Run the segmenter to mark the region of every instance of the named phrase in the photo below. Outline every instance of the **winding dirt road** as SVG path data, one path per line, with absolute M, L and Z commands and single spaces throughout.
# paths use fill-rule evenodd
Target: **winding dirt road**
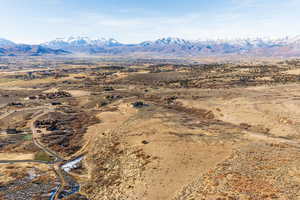
M 3 119 L 14 113 L 23 111 L 34 110 L 40 110 L 35 113 L 36 117 L 32 118 L 30 125 L 30 128 L 32 132 L 32 139 L 35 145 L 43 151 L 49 155 L 55 158 L 54 162 L 50 162 L 34 160 L 0 160 L 0 164 L 22 163 L 41 163 L 51 165 L 53 169 L 59 178 L 61 183 L 56 191 L 55 195 L 54 196 L 54 200 L 58 199 L 58 196 L 65 184 L 65 180 L 64 176 L 62 172 L 61 165 L 65 159 L 63 158 L 55 152 L 49 149 L 45 146 L 39 141 L 39 135 L 35 126 L 35 122 L 40 118 L 46 115 L 50 112 L 54 111 L 54 107 L 48 108 L 50 107 L 38 107 L 36 108 L 31 108 L 23 109 L 16 111 L 11 111 L 6 113 L 1 116 L 0 115 L 0 119 Z

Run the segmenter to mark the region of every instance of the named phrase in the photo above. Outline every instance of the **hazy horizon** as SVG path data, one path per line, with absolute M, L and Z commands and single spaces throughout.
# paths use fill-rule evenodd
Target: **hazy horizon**
M 106 38 L 100 36 L 98 37 L 96 36 L 92 37 L 88 35 L 74 35 L 62 37 L 50 38 L 44 41 L 40 42 L 17 42 L 8 38 L 0 37 L 0 39 L 8 40 L 17 44 L 22 44 L 37 45 L 56 40 L 62 39 L 64 40 L 72 38 L 70 37 L 78 38 L 82 37 L 80 38 L 86 37 L 92 40 L 103 39 L 110 40 L 108 39 L 113 39 L 123 44 L 139 44 L 143 42 L 160 40 L 161 39 L 173 38 L 174 39 L 183 39 L 189 41 L 227 41 L 244 40 L 248 40 L 263 39 L 264 41 L 271 40 L 281 40 L 279 39 L 298 37 L 300 38 L 300 34 L 298 35 L 287 35 L 280 37 L 264 36 L 258 37 L 260 36 L 254 37 L 256 36 L 250 37 L 252 36 L 247 37 L 223 38 L 201 38 L 189 39 L 182 37 L 178 38 L 178 37 L 167 36 L 150 40 L 145 39 L 145 40 L 138 41 L 134 42 L 123 42 L 115 38 L 108 37 Z
M 0 20 L 1 31 L 0 38 L 4 38 L 19 43 L 37 44 L 58 38 L 73 36 L 80 36 L 113 38 L 122 43 L 134 43 L 166 37 L 177 37 L 191 40 L 204 39 L 225 39 L 266 37 L 279 38 L 289 36 L 295 36 L 300 34 L 300 27 L 295 26 L 300 16 L 298 9 L 300 2 L 296 0 L 287 0 L 283 2 L 278 0 L 214 0 L 206 1 L 188 0 L 184 2 L 177 0 L 166 0 L 162 2 L 157 0 L 149 1 L 127 0 L 114 0 L 107 2 L 103 0 L 87 0 L 83 2 L 76 0 L 46 0 L 42 1 L 34 0 L 23 1 L 19 0 L 0 0 L 1 5 L 0 12 L 0 17 L 7 20 Z

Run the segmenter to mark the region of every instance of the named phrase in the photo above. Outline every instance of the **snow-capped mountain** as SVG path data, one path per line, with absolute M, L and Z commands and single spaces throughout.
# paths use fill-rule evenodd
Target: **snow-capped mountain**
M 159 45 L 179 45 L 177 46 L 186 45 L 191 45 L 192 43 L 193 42 L 184 39 L 178 38 L 166 37 L 168 38 L 165 38 L 159 39 L 154 42 L 154 44 Z
M 108 55 L 120 55 L 137 54 L 139 53 L 153 55 L 158 55 L 162 56 L 166 55 L 187 56 L 229 55 L 238 55 L 269 56 L 300 56 L 300 36 L 277 38 L 247 38 L 224 40 L 226 39 L 206 40 L 187 40 L 179 38 L 168 37 L 159 39 L 154 41 L 147 41 L 136 44 L 123 44 L 114 39 L 94 38 L 80 36 L 78 37 L 60 38 L 38 45 L 20 45 L 5 39 L 0 39 L 0 55 L 11 55 L 18 54 L 40 55 L 49 54 L 67 54 L 68 52 L 75 53 L 94 54 L 99 55 L 103 54 Z
M 186 53 L 188 54 L 193 52 L 191 51 L 195 51 L 194 46 L 195 48 L 195 43 L 192 41 L 187 40 L 179 38 L 178 38 L 166 37 L 168 38 L 163 38 L 153 41 L 149 41 L 143 42 L 139 44 L 133 45 L 138 51 L 147 52 L 157 52 L 169 54 L 179 54 Z
M 15 43 L 9 40 L 3 39 L 5 38 L 0 38 L 0 47 L 5 47 L 17 45 Z
M 63 55 L 68 54 L 71 53 L 61 49 L 53 49 L 40 45 L 33 45 L 21 44 L 17 44 L 9 40 L 3 39 L 1 37 L 0 42 L 0 56 L 16 56 L 20 55 L 25 56 L 33 56 L 52 55 Z
M 52 48 L 60 48 L 77 49 L 81 47 L 112 47 L 121 45 L 119 42 L 114 39 L 96 38 L 83 37 L 81 36 L 76 37 L 72 36 L 73 37 L 65 38 L 58 38 L 52 41 L 44 43 L 43 45 Z
M 42 44 L 44 46 L 56 49 L 63 49 L 67 51 L 93 54 L 118 54 L 141 53 L 147 53 L 163 55 L 167 54 L 176 55 L 212 55 L 235 54 L 246 54 L 279 55 L 283 54 L 288 55 L 293 55 L 297 54 L 299 48 L 299 56 L 300 54 L 300 36 L 288 37 L 278 39 L 264 38 L 249 38 L 229 40 L 220 39 L 216 40 L 187 40 L 179 38 L 168 37 L 159 39 L 154 41 L 147 41 L 136 44 L 123 44 L 113 39 L 97 38 L 92 39 L 87 37 L 79 37 L 61 38 Z
M 275 40 L 273 42 L 279 43 L 283 45 L 291 45 L 300 44 L 300 35 L 292 37 L 286 37 Z
M 252 39 L 247 38 L 245 39 L 226 40 L 222 39 L 214 40 L 186 40 L 178 38 L 163 38 L 152 42 L 150 41 L 139 44 L 147 49 L 144 50 L 149 51 L 150 50 L 157 51 L 155 50 L 166 52 L 171 52 L 184 54 L 186 53 L 194 55 L 195 54 L 218 54 L 239 53 L 243 53 L 248 52 L 254 49 L 263 48 L 263 49 L 270 48 L 277 46 L 281 46 L 281 44 L 267 39 L 258 38 Z

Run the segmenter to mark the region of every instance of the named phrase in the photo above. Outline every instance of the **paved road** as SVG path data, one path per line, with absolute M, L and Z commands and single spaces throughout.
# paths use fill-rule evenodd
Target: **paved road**
M 0 164 L 4 164 L 23 163 L 39 163 L 51 165 L 56 174 L 59 178 L 61 183 L 58 187 L 54 194 L 51 198 L 54 200 L 57 200 L 59 195 L 63 190 L 63 189 L 67 182 L 63 171 L 61 167 L 62 164 L 69 162 L 70 161 L 67 161 L 55 152 L 50 149 L 49 149 L 40 142 L 38 138 L 40 133 L 37 132 L 37 128 L 35 126 L 35 122 L 41 118 L 49 113 L 54 111 L 54 107 L 48 107 L 42 106 L 40 107 L 23 109 L 6 113 L 0 116 L 0 120 L 5 118 L 11 114 L 18 112 L 30 110 L 40 110 L 35 113 L 35 117 L 31 119 L 30 128 L 32 132 L 32 139 L 35 145 L 41 149 L 43 151 L 49 155 L 54 157 L 55 161 L 54 162 L 50 162 L 34 160 L 0 160 Z
M 49 107 L 41 106 L 39 107 L 31 108 L 27 108 L 14 111 L 12 111 L 5 113 L 0 116 L 0 120 L 5 118 L 14 113 L 19 112 L 31 110 L 40 110 L 35 113 L 36 116 L 31 120 L 31 122 L 30 126 L 32 133 L 32 137 L 34 144 L 47 154 L 54 157 L 55 161 L 54 162 L 50 162 L 34 160 L 0 160 L 0 164 L 4 164 L 23 163 L 40 163 L 45 164 L 52 165 L 53 168 L 55 172 L 59 178 L 61 182 L 61 183 L 56 192 L 53 199 L 56 200 L 65 183 L 65 179 L 62 173 L 60 166 L 63 161 L 65 161 L 60 155 L 44 146 L 38 139 L 38 135 L 37 130 L 35 126 L 35 122 L 40 118 L 52 111 L 54 111 L 54 107 Z
M 49 164 L 53 164 L 53 162 L 42 161 L 36 160 L 0 160 L 0 164 L 6 164 L 21 163 L 36 163 Z
M 63 161 L 65 161 L 62 157 L 55 152 L 49 149 L 42 144 L 38 139 L 39 132 L 38 134 L 35 126 L 35 122 L 40 118 L 48 114 L 50 112 L 55 110 L 53 109 L 47 109 L 49 110 L 44 110 L 44 111 L 33 118 L 31 122 L 30 127 L 32 131 L 32 137 L 34 144 L 44 151 L 46 153 L 51 156 L 55 157 L 55 162 L 56 162 L 53 167 L 53 168 L 55 172 L 59 178 L 61 183 L 53 196 L 54 196 L 54 200 L 58 199 L 58 196 L 63 189 L 66 181 L 65 182 L 65 178 L 62 172 L 62 170 L 60 166 Z

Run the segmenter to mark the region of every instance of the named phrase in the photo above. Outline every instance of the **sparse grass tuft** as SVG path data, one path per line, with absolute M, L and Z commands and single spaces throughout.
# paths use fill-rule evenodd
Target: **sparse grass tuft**
M 53 158 L 51 157 L 46 153 L 41 151 L 42 152 L 37 152 L 34 157 L 34 160 L 43 161 L 49 162 L 53 161 Z
M 28 141 L 32 140 L 32 135 L 31 134 L 27 134 L 23 136 L 23 140 Z

